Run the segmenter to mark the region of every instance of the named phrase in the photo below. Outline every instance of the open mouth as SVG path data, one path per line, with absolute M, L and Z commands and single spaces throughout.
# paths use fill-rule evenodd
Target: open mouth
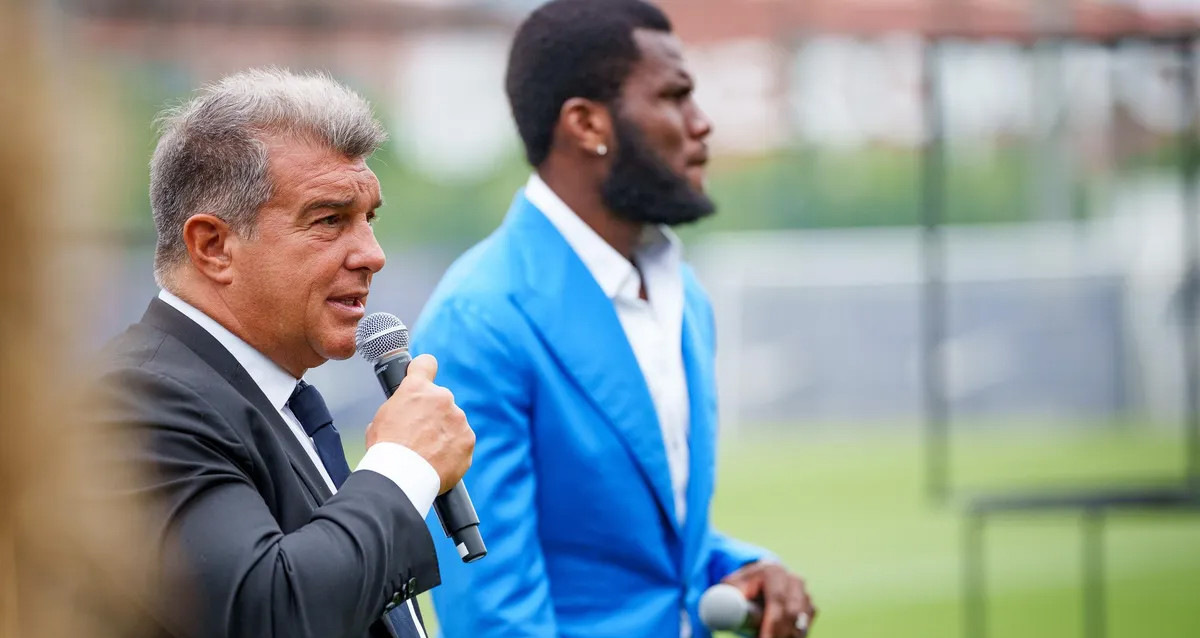
M 329 298 L 329 302 L 349 309 L 358 310 L 365 308 L 366 295 L 362 296 L 346 296 L 333 298 Z

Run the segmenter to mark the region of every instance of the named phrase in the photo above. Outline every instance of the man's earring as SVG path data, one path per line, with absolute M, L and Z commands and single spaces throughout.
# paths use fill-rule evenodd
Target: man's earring
M 602 143 L 597 146 L 595 151 L 598 156 L 604 156 L 607 154 L 608 150 L 607 146 Z

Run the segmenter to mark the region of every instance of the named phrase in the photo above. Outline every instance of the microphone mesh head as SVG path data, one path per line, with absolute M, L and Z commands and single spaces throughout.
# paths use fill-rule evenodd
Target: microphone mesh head
M 359 354 L 365 359 L 374 363 L 389 353 L 398 350 L 406 350 L 409 345 L 409 331 L 400 319 L 393 315 L 380 312 L 366 316 L 359 323 L 356 330 L 356 347 Z
M 717 584 L 705 591 L 699 602 L 699 616 L 705 626 L 714 631 L 732 631 L 741 628 L 746 619 L 748 610 L 748 602 L 740 590 L 729 584 Z

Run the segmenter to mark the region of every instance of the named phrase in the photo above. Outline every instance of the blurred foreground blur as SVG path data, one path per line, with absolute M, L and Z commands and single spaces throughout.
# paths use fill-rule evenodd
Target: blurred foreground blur
M 0 5 L 0 69 L 5 85 L 0 95 L 0 198 L 5 203 L 4 230 L 0 237 L 0 359 L 0 563 L 0 636 L 28 638 L 88 637 L 107 638 L 134 636 L 134 595 L 140 591 L 145 546 L 139 542 L 137 510 L 128 504 L 100 503 L 91 487 L 119 478 L 95 475 L 92 462 L 100 440 L 84 424 L 84 411 L 77 406 L 88 366 L 80 328 L 91 302 L 89 283 L 103 272 L 103 264 L 71 253 L 70 235 L 97 223 L 108 210 L 93 200 L 104 197 L 102 166 L 94 162 L 96 149 L 106 144 L 105 135 L 93 133 L 89 127 L 103 124 L 107 112 L 100 103 L 73 104 L 80 96 L 78 79 L 43 35 L 36 14 L 22 6 Z

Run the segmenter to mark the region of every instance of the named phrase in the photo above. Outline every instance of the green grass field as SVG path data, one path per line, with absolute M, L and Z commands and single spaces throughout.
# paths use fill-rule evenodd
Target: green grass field
M 718 489 L 712 512 L 716 525 L 725 532 L 772 549 L 791 567 L 804 575 L 821 612 L 813 636 L 843 638 L 917 638 L 962 636 L 959 504 L 935 505 L 924 498 L 921 447 L 914 427 L 899 433 L 877 431 L 844 436 L 804 436 L 781 429 L 773 436 L 731 437 L 722 444 Z M 954 484 L 962 490 L 1046 486 L 1098 485 L 1181 477 L 1185 466 L 1179 430 L 1143 428 L 1080 430 L 1014 433 L 992 429 L 954 435 L 952 450 Z M 1141 512 L 1112 515 L 1105 540 L 1108 638 L 1196 638 L 1200 631 L 1200 514 L 1168 515 Z M 998 517 L 987 529 L 988 635 L 1057 638 L 1082 636 L 1081 541 L 1077 514 Z
M 712 517 L 722 530 L 776 550 L 788 565 L 804 574 L 821 612 L 815 635 L 841 638 L 962 636 L 960 549 L 962 526 L 959 504 L 936 506 L 923 498 L 922 452 L 916 434 L 830 439 L 804 445 L 799 438 L 726 442 Z M 956 435 L 952 447 L 954 483 L 966 489 L 1105 484 L 1181 476 L 1184 466 L 1182 441 L 1177 432 L 1140 429 L 1087 434 L 1079 430 L 1058 434 L 1012 434 L 996 431 Z M 1142 513 L 1112 516 L 1106 538 L 1109 637 L 1200 637 L 1200 513 L 1184 517 Z M 1059 638 L 1082 635 L 1081 544 L 1078 515 L 1057 514 L 998 518 L 987 528 L 988 635 Z

